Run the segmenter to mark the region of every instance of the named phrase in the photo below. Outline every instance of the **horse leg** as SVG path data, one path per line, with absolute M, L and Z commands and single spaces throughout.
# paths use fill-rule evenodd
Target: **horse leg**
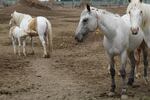
M 27 41 L 23 40 L 23 53 L 25 57 L 26 55 L 26 47 L 25 49 L 26 45 L 26 42 Z
M 114 96 L 115 92 L 116 85 L 115 82 L 115 70 L 114 61 L 114 57 L 113 56 L 109 56 L 110 63 L 110 67 L 111 81 L 111 89 L 109 94 L 107 95 L 111 96 Z
M 127 56 L 127 52 L 125 51 L 121 53 L 121 67 L 120 72 L 122 79 L 123 84 L 122 87 L 121 95 L 121 99 L 126 99 L 127 97 L 127 92 L 126 87 L 127 89 L 126 82 L 126 72 L 125 67 L 126 69 Z
M 135 69 L 136 67 L 136 76 L 135 74 L 136 78 L 140 78 L 141 74 L 139 70 L 140 58 L 141 50 L 140 46 L 137 50 L 136 48 L 135 60 L 136 58 L 136 64 L 135 62 L 136 66 Z
M 146 86 L 148 83 L 147 71 L 148 67 L 148 58 L 147 60 L 148 52 L 148 48 L 145 43 L 145 41 L 142 47 L 143 56 L 144 70 L 144 79 Z
M 41 40 L 44 52 L 43 58 L 44 57 L 45 58 L 49 58 L 49 56 L 47 52 L 45 39 L 43 36 L 39 36 L 40 40 Z
M 20 57 L 21 55 L 21 41 L 19 37 L 18 39 L 18 53 Z
M 31 54 L 34 55 L 34 47 L 33 38 L 31 36 L 30 40 L 31 38 L 31 47 L 32 49 Z
M 14 54 L 17 54 L 16 49 L 16 41 L 12 36 L 12 43 L 14 50 Z
M 135 63 L 136 61 L 135 60 L 134 51 L 130 51 L 132 52 L 129 52 L 128 56 L 130 60 L 131 66 L 130 74 L 128 79 L 128 83 L 127 84 L 131 86 L 133 85 L 134 79 L 135 67 Z

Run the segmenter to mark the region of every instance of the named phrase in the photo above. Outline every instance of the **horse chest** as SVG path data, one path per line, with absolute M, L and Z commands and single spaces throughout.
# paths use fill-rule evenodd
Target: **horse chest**
M 118 42 L 116 41 L 109 41 L 105 36 L 104 39 L 103 43 L 104 47 L 107 51 L 109 54 L 116 54 L 114 55 L 119 54 L 120 54 L 125 47 L 124 45 L 123 47 L 119 41 Z

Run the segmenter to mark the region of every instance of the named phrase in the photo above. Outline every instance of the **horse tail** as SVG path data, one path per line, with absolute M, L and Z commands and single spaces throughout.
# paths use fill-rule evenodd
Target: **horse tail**
M 53 41 L 52 28 L 50 21 L 47 19 L 46 18 L 47 28 L 47 32 L 48 42 L 47 40 L 48 44 L 48 46 L 50 57 L 52 55 L 53 47 Z

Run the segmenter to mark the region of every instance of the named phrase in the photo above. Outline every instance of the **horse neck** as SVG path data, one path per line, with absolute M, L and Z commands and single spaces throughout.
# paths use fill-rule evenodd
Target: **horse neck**
M 16 20 L 16 22 L 18 26 L 20 25 L 24 17 L 23 14 L 20 14 L 20 15 L 16 17 L 17 22 Z
M 19 14 L 16 19 L 17 19 L 17 25 L 19 26 L 23 20 L 24 19 L 29 19 L 33 18 L 29 15 L 19 13 Z
M 105 14 L 98 14 L 98 27 L 102 29 L 104 32 L 104 34 L 107 38 L 112 39 L 113 39 L 114 36 L 115 38 L 116 32 L 116 27 L 113 26 L 116 24 L 117 24 L 115 18 L 115 16 L 113 16 Z

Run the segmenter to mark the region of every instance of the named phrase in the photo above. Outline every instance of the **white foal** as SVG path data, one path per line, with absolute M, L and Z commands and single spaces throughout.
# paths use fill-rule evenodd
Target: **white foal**
M 28 35 L 28 33 L 27 33 L 23 30 L 17 26 L 13 26 L 10 28 L 9 35 L 12 40 L 13 47 L 14 49 L 14 53 L 17 54 L 16 47 L 18 41 L 18 51 L 19 57 L 21 54 L 21 44 L 23 44 L 23 53 L 25 57 L 26 55 L 26 48 L 25 50 L 26 42 L 26 38 Z

